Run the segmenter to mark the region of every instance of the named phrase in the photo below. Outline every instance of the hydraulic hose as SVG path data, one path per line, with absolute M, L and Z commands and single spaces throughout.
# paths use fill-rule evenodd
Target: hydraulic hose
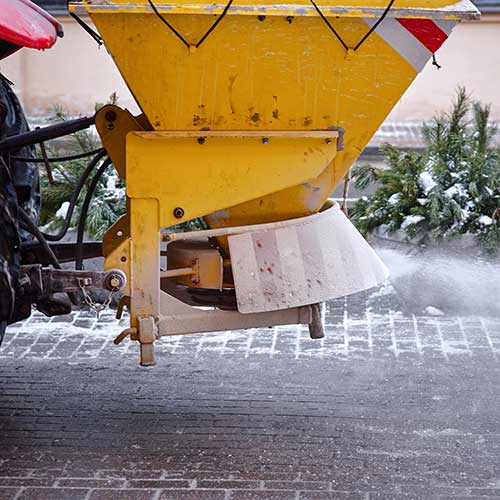
M 107 158 L 99 168 L 94 176 L 88 189 L 84 200 L 80 214 L 80 217 L 77 230 L 77 236 L 75 252 L 75 270 L 83 270 L 83 240 L 86 220 L 92 197 L 96 189 L 100 179 L 106 170 L 112 163 L 110 158 Z
M 101 159 L 106 156 L 106 152 L 104 149 L 100 149 L 98 153 L 89 163 L 85 170 L 80 177 L 71 197 L 63 225 L 59 233 L 53 235 L 45 233 L 42 233 L 45 239 L 49 241 L 60 241 L 66 234 L 70 225 L 72 216 L 81 191 L 89 176 Z
M 20 134 L 15 135 L 6 138 L 0 141 L 0 154 L 16 151 L 23 147 L 42 143 L 63 136 L 72 134 L 90 127 L 95 124 L 95 116 L 84 117 L 66 121 Z
M 38 240 L 46 255 L 53 267 L 57 269 L 61 269 L 61 266 L 57 258 L 52 250 L 48 244 L 43 234 L 31 219 L 24 209 L 20 206 L 18 206 L 18 215 L 22 223 L 31 234 Z
M 45 163 L 46 161 L 50 163 L 55 163 L 69 161 L 89 157 L 101 152 L 104 148 L 97 148 L 97 149 L 85 152 L 72 155 L 57 157 L 45 158 L 35 158 L 15 156 L 10 156 L 11 160 L 30 163 Z

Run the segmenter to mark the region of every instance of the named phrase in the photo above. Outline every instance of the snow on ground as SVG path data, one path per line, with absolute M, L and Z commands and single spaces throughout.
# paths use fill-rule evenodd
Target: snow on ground
M 55 214 L 57 218 L 65 219 L 66 216 L 68 212 L 70 204 L 68 201 L 66 201 L 62 203 L 60 207 Z

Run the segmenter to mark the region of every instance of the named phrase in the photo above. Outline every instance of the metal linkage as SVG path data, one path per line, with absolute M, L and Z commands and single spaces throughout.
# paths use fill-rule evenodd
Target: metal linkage
M 45 298 L 51 294 L 60 293 L 82 292 L 85 301 L 98 315 L 110 305 L 113 295 L 123 289 L 127 282 L 125 274 L 120 270 L 115 269 L 110 271 L 104 272 L 81 271 L 43 268 L 40 264 L 21 266 L 19 279 L 18 296 L 28 298 L 34 303 Z M 92 290 L 105 290 L 110 293 L 104 303 L 96 303 L 88 293 Z
M 43 284 L 45 293 L 56 293 L 72 291 L 78 291 L 83 287 L 88 290 L 91 289 L 96 289 L 112 291 L 120 291 L 126 284 L 126 275 L 120 270 L 113 270 L 105 272 L 66 270 L 55 270 L 45 268 L 41 270 Z
M 88 292 L 84 284 L 83 285 L 84 279 L 79 279 L 81 285 L 80 288 L 85 302 L 89 307 L 91 309 L 96 313 L 97 318 L 99 318 L 101 313 L 107 309 L 111 303 L 115 292 L 114 290 L 110 291 L 105 301 L 101 303 L 100 302 L 96 302 Z

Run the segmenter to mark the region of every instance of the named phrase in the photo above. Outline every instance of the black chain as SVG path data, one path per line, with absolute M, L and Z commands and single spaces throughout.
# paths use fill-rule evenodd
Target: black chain
M 69 0 L 67 0 L 66 5 L 67 10 L 70 16 L 89 34 L 99 46 L 103 45 L 103 40 L 101 36 L 91 27 L 86 23 L 74 12 L 70 11 L 69 6 Z
M 351 50 L 323 13 L 314 0 L 309 0 L 314 7 L 322 19 L 344 48 L 347 51 L 352 50 L 357 51 L 371 35 L 381 23 L 385 18 L 394 4 L 395 0 L 390 0 L 384 11 L 382 15 L 372 27 L 368 31 L 356 45 Z
M 190 43 L 169 23 L 167 19 L 163 17 L 154 4 L 152 0 L 147 0 L 156 15 L 170 30 L 188 49 L 192 47 Z M 225 16 L 231 5 L 234 0 L 229 0 L 225 7 L 223 11 L 213 24 L 194 46 L 195 48 L 199 48 L 202 44 L 222 20 Z

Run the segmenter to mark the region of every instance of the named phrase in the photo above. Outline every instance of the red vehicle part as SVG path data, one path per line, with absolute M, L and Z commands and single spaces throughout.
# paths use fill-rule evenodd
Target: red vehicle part
M 38 49 L 47 49 L 53 46 L 58 36 L 63 37 L 63 30 L 62 26 L 58 21 L 32 2 L 28 0 L 0 0 L 0 42 L 4 44 L 3 50 L 0 46 L 0 58 L 5 57 L 22 47 Z

